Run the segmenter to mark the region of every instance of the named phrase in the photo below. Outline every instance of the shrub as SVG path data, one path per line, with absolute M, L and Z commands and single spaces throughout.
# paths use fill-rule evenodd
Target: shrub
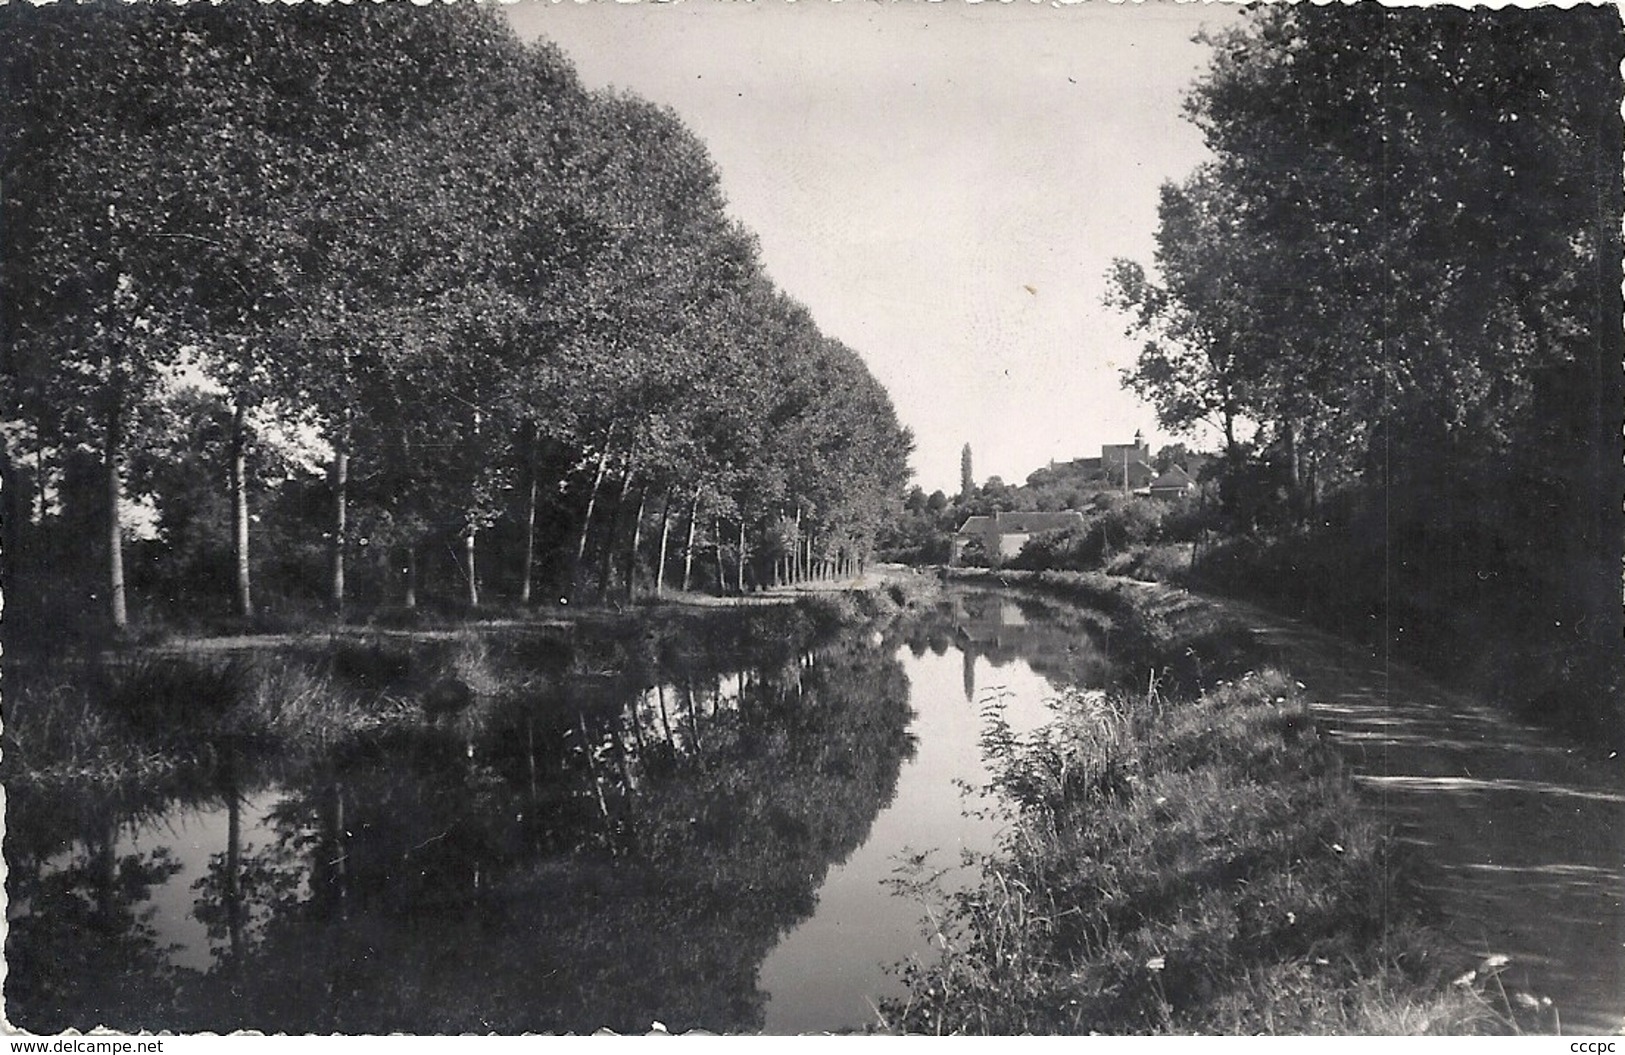
M 1169 507 L 1159 500 L 1134 496 L 1113 496 L 1106 497 L 1103 507 L 1093 520 L 1100 534 L 1104 554 L 1159 540 L 1163 522 Z
M 1020 570 L 1082 570 L 1097 564 L 1100 556 L 1099 537 L 1091 525 L 1086 525 L 1041 533 L 1030 538 L 1016 557 L 1011 560 L 1010 567 Z
M 1190 569 L 1193 544 L 1189 542 L 1164 542 L 1158 544 L 1136 546 L 1117 555 L 1106 564 L 1105 570 L 1108 574 L 1124 576 L 1147 582 L 1178 582 L 1183 580 Z
M 958 562 L 961 566 L 972 567 L 997 567 L 996 555 L 989 553 L 983 538 L 979 536 L 973 536 L 967 540 L 960 551 Z
M 1083 525 L 1059 531 L 1042 533 L 1030 539 L 1009 566 L 1023 570 L 1065 570 L 1080 571 L 1101 569 L 1116 554 L 1161 540 L 1163 523 L 1169 507 L 1161 501 L 1141 497 L 1105 495 L 1100 508 L 1086 517 Z

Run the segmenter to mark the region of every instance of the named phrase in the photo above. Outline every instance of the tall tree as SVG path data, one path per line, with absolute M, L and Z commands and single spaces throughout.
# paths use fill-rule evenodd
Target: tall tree
M 1258 422 L 1296 495 L 1331 480 L 1383 525 L 1387 604 L 1432 606 L 1476 638 L 1505 620 L 1526 627 L 1604 627 L 1552 637 L 1531 629 L 1504 651 L 1546 670 L 1600 669 L 1605 649 L 1617 654 L 1620 460 L 1618 454 L 1621 169 L 1618 67 L 1625 47 L 1619 12 L 1601 7 L 1526 10 L 1269 7 L 1214 39 L 1214 63 L 1189 96 L 1188 109 L 1216 160 L 1163 197 L 1155 283 L 1128 265 L 1118 266 L 1115 294 L 1154 343 L 1129 379 L 1175 421 L 1227 404 Z

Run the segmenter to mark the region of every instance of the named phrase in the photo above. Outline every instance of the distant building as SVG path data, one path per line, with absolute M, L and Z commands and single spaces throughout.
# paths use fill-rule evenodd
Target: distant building
M 1107 444 L 1102 446 L 1101 468 L 1109 472 L 1115 468 L 1120 470 L 1123 465 L 1138 462 L 1150 465 L 1152 458 L 1150 449 L 1141 431 L 1137 430 L 1131 444 Z
M 971 516 L 954 536 L 950 564 L 960 564 L 964 547 L 974 539 L 980 539 L 988 556 L 1008 559 L 1017 555 L 1028 540 L 1035 534 L 1083 526 L 1084 516 L 1075 510 L 1054 512 L 1003 512 L 988 516 Z
M 1148 486 L 1148 492 L 1151 497 L 1170 500 L 1182 498 L 1194 493 L 1196 486 L 1195 481 L 1187 471 L 1178 465 L 1173 465 L 1164 473 L 1152 480 Z
M 1150 449 L 1141 431 L 1137 430 L 1131 444 L 1105 444 L 1102 448 L 1100 468 L 1107 481 L 1126 491 L 1133 491 L 1147 487 L 1156 474 L 1150 467 L 1152 458 Z

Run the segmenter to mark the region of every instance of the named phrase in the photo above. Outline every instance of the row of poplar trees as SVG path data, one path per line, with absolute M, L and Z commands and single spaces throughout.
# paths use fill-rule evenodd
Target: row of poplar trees
M 1144 347 L 1124 381 L 1156 406 L 1162 424 L 1180 432 L 1205 421 L 1224 437 L 1228 476 L 1236 481 L 1267 461 L 1278 520 L 1319 534 L 1337 578 L 1317 585 L 1327 597 L 1360 595 L 1397 637 L 1437 628 L 1431 659 L 1502 667 L 1479 672 L 1529 698 L 1567 685 L 1577 707 L 1620 689 L 1622 513 L 1621 64 L 1625 46 L 1618 9 L 1605 5 L 1501 10 L 1297 4 L 1254 8 L 1238 27 L 1214 37 L 1212 65 L 1187 96 L 1187 116 L 1201 129 L 1214 160 L 1162 192 L 1155 267 L 1117 261 L 1110 293 Z M 1245 528 L 1258 508 L 1234 510 Z
M 255 611 L 256 570 L 274 565 L 252 537 L 318 451 L 322 595 L 342 610 L 347 562 L 363 543 L 391 570 L 393 599 L 415 604 L 423 550 L 456 552 L 452 581 L 468 603 L 480 604 L 484 537 L 501 527 L 510 541 L 503 595 L 693 585 L 696 548 L 707 552 L 707 586 L 736 589 L 852 569 L 868 555 L 875 525 L 902 489 L 911 439 L 865 365 L 766 278 L 753 236 L 729 217 L 708 152 L 672 112 L 626 94 L 586 90 L 555 46 L 520 42 L 496 11 L 462 5 L 14 5 L 0 14 L 4 448 L 9 522 L 48 526 L 79 465 L 94 464 L 96 537 L 75 540 L 95 557 L 98 604 L 116 627 L 128 620 L 124 563 L 132 501 L 156 510 L 158 541 L 182 534 L 187 490 L 213 489 L 229 512 L 230 591 L 240 613 Z

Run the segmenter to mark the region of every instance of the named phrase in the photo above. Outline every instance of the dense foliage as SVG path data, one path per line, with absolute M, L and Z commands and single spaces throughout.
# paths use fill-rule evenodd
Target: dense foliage
M 1277 6 L 1254 10 L 1239 27 L 1216 38 L 1213 64 L 1188 97 L 1188 115 L 1203 131 L 1215 160 L 1162 194 L 1155 271 L 1120 260 L 1111 273 L 1111 298 L 1146 344 L 1125 382 L 1155 405 L 1166 428 L 1213 424 L 1226 439 L 1225 498 L 1233 529 L 1276 536 L 1248 544 L 1264 563 L 1235 558 L 1235 581 L 1309 590 L 1350 620 L 1375 623 L 1418 653 L 1555 712 L 1588 709 L 1625 696 L 1619 664 L 1621 523 L 1620 87 L 1616 73 L 1625 50 L 1618 13 L 1603 7 L 1522 10 Z
M 144 534 L 128 579 L 139 600 L 251 613 L 318 601 L 341 610 L 347 597 L 415 605 L 419 589 L 479 605 L 482 581 L 501 579 L 507 597 L 668 583 L 735 589 L 830 571 L 868 556 L 877 519 L 902 486 L 910 443 L 885 393 L 852 350 L 829 337 L 764 275 L 752 236 L 730 219 L 707 150 L 670 111 L 625 95 L 586 91 L 555 47 L 520 43 L 496 11 L 465 5 L 14 6 L 0 15 L 0 176 L 6 220 L 0 252 L 0 303 L 4 304 L 3 436 L 8 572 L 56 585 L 27 591 L 127 622 L 125 548 Z

